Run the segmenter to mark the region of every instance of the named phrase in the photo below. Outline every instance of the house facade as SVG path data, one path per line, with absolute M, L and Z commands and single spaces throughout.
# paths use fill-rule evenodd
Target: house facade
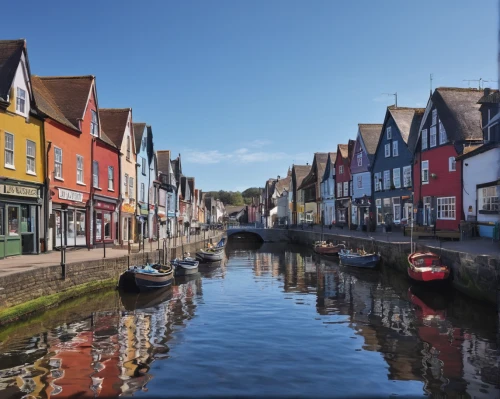
M 323 176 L 321 183 L 322 211 L 322 219 L 324 225 L 330 225 L 334 224 L 336 219 L 335 204 L 335 165 L 336 153 L 329 153 L 328 156 Z
M 349 140 L 348 144 L 338 144 L 335 160 L 335 172 L 336 194 L 335 204 L 336 214 L 336 224 L 350 224 L 351 194 L 351 177 L 350 166 L 352 155 L 354 148 L 354 140 Z
M 124 245 L 128 243 L 136 241 L 136 166 L 136 155 L 134 134 L 132 124 L 132 108 L 117 109 L 107 108 L 108 109 L 100 108 L 99 113 L 102 128 L 106 134 L 111 140 L 120 150 L 120 183 L 119 185 L 121 200 L 119 211 L 119 242 Z M 94 162 L 93 169 L 98 165 Z
M 437 230 L 458 230 L 460 221 L 464 219 L 462 200 L 462 161 L 456 161 L 456 157 L 469 150 L 471 146 L 482 144 L 483 134 L 480 124 L 481 116 L 478 102 L 483 94 L 480 90 L 473 89 L 451 88 L 437 88 L 429 100 L 422 119 L 414 152 L 413 174 L 415 179 L 414 204 L 418 209 L 417 218 L 417 224 L 432 226 Z
M 387 230 L 391 229 L 393 224 L 398 225 L 406 223 L 413 210 L 412 150 L 424 110 L 420 108 L 411 108 L 391 106 L 387 109 L 374 158 L 372 171 L 373 181 L 373 195 L 375 203 L 375 217 L 377 226 L 383 227 Z
M 159 238 L 175 236 L 177 231 L 177 223 L 176 218 L 177 212 L 177 188 L 178 186 L 174 170 L 171 160 L 171 152 L 168 150 L 160 150 L 156 152 L 156 156 L 158 168 L 159 193 L 157 207 L 158 218 L 160 223 L 159 228 L 160 233 Z
M 374 216 L 374 211 L 372 195 L 372 182 L 371 171 L 375 154 L 381 133 L 382 124 L 358 124 L 358 131 L 350 167 L 352 178 L 352 193 L 351 216 L 351 223 L 357 225 L 360 229 L 367 230 L 370 223 Z
M 310 165 L 292 165 L 292 220 L 292 224 L 299 224 L 305 222 L 305 210 L 303 194 L 302 190 L 299 188 L 303 181 L 305 177 L 309 174 L 311 167 Z
M 500 221 L 500 126 L 498 122 L 499 117 L 500 93 L 496 90 L 485 89 L 483 95 L 479 100 L 483 131 L 483 144 L 457 157 L 457 162 L 462 163 L 463 185 L 463 209 L 465 220 L 478 222 L 479 236 L 498 239 L 498 228 Z
M 321 181 L 323 177 L 329 153 L 315 153 L 313 159 L 312 165 L 308 175 L 304 178 L 302 183 L 298 188 L 304 192 L 304 220 L 308 223 L 320 223 L 321 221 L 322 212 Z
M 44 183 L 46 171 L 45 167 L 44 128 L 43 120 L 37 113 L 32 87 L 26 44 L 25 40 L 6 40 L 0 42 L 0 113 L 0 146 L 1 150 L 0 175 L 0 258 L 16 255 L 40 253 L 40 241 L 45 243 L 46 233 L 46 219 L 43 215 L 47 205 Z M 43 249 L 47 250 L 46 244 Z

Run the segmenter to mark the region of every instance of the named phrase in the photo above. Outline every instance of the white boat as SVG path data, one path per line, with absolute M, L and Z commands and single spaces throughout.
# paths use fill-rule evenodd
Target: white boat
M 194 274 L 198 272 L 198 268 L 199 262 L 195 259 L 190 257 L 190 253 L 185 253 L 183 259 L 174 258 L 170 263 L 175 270 L 175 276 L 182 276 L 187 275 Z
M 202 249 L 196 253 L 196 257 L 199 261 L 204 262 L 213 262 L 222 260 L 224 256 L 225 242 L 225 238 L 222 238 L 216 246 L 212 248 Z

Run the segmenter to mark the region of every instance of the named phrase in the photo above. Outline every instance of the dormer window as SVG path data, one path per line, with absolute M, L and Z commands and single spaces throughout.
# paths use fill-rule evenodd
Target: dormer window
M 23 114 L 25 113 L 26 91 L 20 88 L 17 88 L 16 105 L 16 111 L 21 113 Z
M 386 128 L 386 132 L 387 140 L 393 139 L 392 138 L 392 133 L 391 128 L 390 126 Z
M 97 113 L 95 110 L 91 110 L 91 122 L 90 131 L 91 135 L 95 136 L 96 138 L 98 135 L 99 128 L 98 124 Z

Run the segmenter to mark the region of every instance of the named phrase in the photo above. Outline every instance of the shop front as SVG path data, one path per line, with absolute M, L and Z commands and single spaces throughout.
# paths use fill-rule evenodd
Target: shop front
M 94 243 L 98 245 L 104 243 L 113 243 L 116 238 L 118 216 L 116 211 L 117 201 L 111 198 L 103 197 L 94 194 Z
M 53 224 L 53 229 L 55 236 L 55 248 L 60 248 L 61 246 L 72 247 L 83 247 L 87 246 L 88 240 L 87 233 L 88 213 L 87 200 L 89 194 L 61 188 L 58 188 L 51 192 L 52 196 L 52 211 L 53 209 L 51 224 Z
M 135 210 L 133 205 L 127 203 L 123 203 L 121 207 L 121 237 L 122 243 L 132 242 L 134 241 L 135 225 Z
M 346 225 L 349 224 L 349 214 L 350 200 L 348 199 L 339 199 L 341 200 L 336 200 L 336 208 L 337 212 L 336 219 L 336 224 L 342 225 Z
M 24 254 L 34 254 L 39 253 L 39 223 L 41 212 L 41 186 L 37 185 L 5 184 L 0 184 L 0 258 Z
M 149 227 L 150 223 L 148 205 L 146 204 L 138 204 L 137 215 L 136 219 L 137 221 L 137 230 L 140 237 L 142 240 L 142 237 L 146 238 L 150 238 L 149 231 Z
M 365 195 L 365 196 L 358 198 L 354 198 L 352 205 L 352 223 L 358 225 L 360 230 L 367 231 L 370 223 L 370 209 L 372 205 L 370 196 Z

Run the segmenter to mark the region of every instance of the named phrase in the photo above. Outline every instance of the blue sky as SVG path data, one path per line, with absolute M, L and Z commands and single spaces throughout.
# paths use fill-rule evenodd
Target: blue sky
M 205 190 L 242 190 L 251 186 L 262 186 L 267 178 L 286 174 L 289 164 L 311 162 L 314 152 L 335 151 L 336 145 L 356 136 L 358 123 L 382 123 L 386 106 L 393 103 L 393 97 L 383 94 L 397 92 L 399 106 L 425 106 L 429 93 L 429 73 L 434 74 L 434 86 L 468 86 L 464 79 L 497 79 L 497 0 L 424 0 L 413 2 L 396 0 L 324 1 L 243 0 L 124 1 L 73 1 L 24 1 L 22 11 L 14 0 L 1 5 L 4 16 L 22 14 L 19 18 L 4 18 L 2 22 L 3 39 L 27 38 L 32 73 L 42 76 L 92 74 L 96 76 L 100 107 L 132 107 L 134 120 L 146 122 L 153 127 L 156 149 L 169 149 L 182 155 L 184 175 L 195 176 L 197 186 Z M 487 84 L 496 88 L 497 82 Z

